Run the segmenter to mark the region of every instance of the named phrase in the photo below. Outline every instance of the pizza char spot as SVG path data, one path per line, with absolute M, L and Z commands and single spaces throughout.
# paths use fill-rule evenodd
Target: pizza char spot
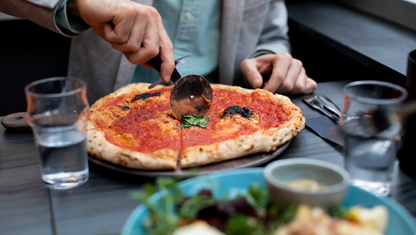
M 229 116 L 231 116 L 230 117 L 234 115 L 239 114 L 243 117 L 247 119 L 250 119 L 251 115 L 255 114 L 254 113 L 254 111 L 251 111 L 246 107 L 241 108 L 240 106 L 231 106 L 224 110 L 222 117 L 221 115 L 221 119 L 222 118 Z
M 254 148 L 254 144 L 251 144 L 249 148 L 244 151 L 249 151 Z
M 276 142 L 278 140 L 275 138 L 273 138 L 273 142 Z
M 139 95 L 135 95 L 135 97 L 133 101 L 139 100 L 143 99 L 141 100 L 146 100 L 148 98 L 158 96 L 160 96 L 164 93 L 160 92 L 156 92 L 158 93 L 144 93 Z
M 201 151 L 199 152 L 203 152 L 203 149 L 202 148 L 198 149 Z
M 121 152 L 120 156 L 128 158 L 131 158 L 131 156 L 126 154 L 122 154 Z
M 127 111 L 130 110 L 130 107 L 126 106 L 119 106 L 123 111 Z

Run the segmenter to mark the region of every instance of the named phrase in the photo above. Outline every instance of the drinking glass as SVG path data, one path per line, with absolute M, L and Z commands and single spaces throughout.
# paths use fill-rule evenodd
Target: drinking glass
M 82 184 L 87 181 L 89 175 L 87 150 L 86 143 L 86 126 L 89 115 L 89 106 L 86 95 L 86 83 L 77 78 L 63 77 L 55 77 L 36 81 L 29 84 L 25 87 L 25 91 L 27 102 L 27 108 L 28 122 L 33 131 L 40 161 L 42 178 L 46 185 L 55 189 L 70 189 Z
M 397 150 L 396 145 L 401 132 L 401 123 L 398 121 L 387 122 L 383 123 L 377 122 L 380 118 L 375 118 L 379 110 L 388 110 L 404 101 L 407 96 L 407 91 L 403 88 L 397 85 L 386 82 L 376 81 L 358 81 L 347 84 L 343 89 L 343 102 L 342 115 L 340 119 L 341 128 L 344 134 L 344 157 L 346 170 L 350 173 L 352 182 L 355 185 L 379 196 L 386 196 L 390 194 L 391 182 L 391 177 Z

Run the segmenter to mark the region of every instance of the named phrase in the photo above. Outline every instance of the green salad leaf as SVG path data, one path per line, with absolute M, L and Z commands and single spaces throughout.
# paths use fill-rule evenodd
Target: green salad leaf
M 279 219 L 285 223 L 287 223 L 291 221 L 294 217 L 296 213 L 297 206 L 293 204 L 291 204 L 279 215 L 278 216 Z
M 346 215 L 348 211 L 348 208 L 341 206 L 335 206 L 335 207 L 331 209 L 330 213 L 331 217 L 341 218 L 341 219 L 345 218 Z
M 174 230 L 178 227 L 179 222 L 181 218 L 177 216 L 176 209 L 177 205 L 183 200 L 183 194 L 181 190 L 177 187 L 177 183 L 175 179 L 169 178 L 157 178 L 155 184 L 148 183 L 143 186 L 144 190 L 140 192 L 131 193 L 129 198 L 135 199 L 139 199 L 146 207 L 149 211 L 150 216 L 143 221 L 143 227 L 147 234 L 152 235 L 161 235 L 172 234 Z M 154 203 L 148 199 L 158 190 L 162 195 L 161 199 L 158 203 Z
M 260 221 L 255 218 L 251 217 L 241 214 L 237 214 L 232 216 L 228 219 L 226 223 L 225 234 L 230 235 L 263 235 L 270 234 L 270 231 L 267 230 Z
M 209 118 L 204 116 L 199 116 L 190 114 L 186 114 L 181 117 L 181 121 L 180 125 L 181 129 L 188 128 L 194 126 L 198 126 L 202 128 L 206 128 L 207 124 L 208 124 Z
M 247 193 L 246 198 L 248 202 L 257 212 L 260 216 L 265 216 L 268 208 L 269 206 L 269 197 L 267 189 L 265 189 L 261 188 L 260 184 L 258 182 L 250 185 Z
M 202 189 L 198 194 L 191 196 L 186 196 L 179 188 L 177 182 L 178 179 L 161 177 L 156 179 L 155 183 L 150 183 L 143 185 L 143 190 L 139 192 L 134 192 L 130 194 L 130 198 L 140 200 L 149 212 L 149 216 L 141 222 L 146 234 L 153 235 L 163 235 L 172 234 L 178 227 L 186 225 L 196 220 L 204 220 L 208 223 L 212 222 L 217 224 L 221 230 L 228 235 L 266 235 L 273 234 L 279 223 L 286 223 L 292 220 L 296 212 L 296 206 L 292 205 L 283 210 L 278 208 L 272 204 L 266 188 L 262 188 L 259 183 L 254 183 L 250 185 L 246 194 L 237 196 L 230 199 L 228 196 L 222 199 L 216 199 L 209 189 Z M 160 200 L 156 201 L 149 200 L 155 192 L 159 192 L 161 196 Z M 218 225 L 218 220 L 224 221 L 219 224 Z

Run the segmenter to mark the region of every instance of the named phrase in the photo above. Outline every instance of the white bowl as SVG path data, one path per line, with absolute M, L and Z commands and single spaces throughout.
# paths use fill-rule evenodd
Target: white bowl
M 264 177 L 267 183 L 269 194 L 272 201 L 278 206 L 284 208 L 288 207 L 291 204 L 305 204 L 311 206 L 318 206 L 326 210 L 328 210 L 337 205 L 340 205 L 344 197 L 350 182 L 350 177 L 348 172 L 344 169 L 334 164 L 319 160 L 300 158 L 288 159 L 275 161 L 266 166 L 264 172 Z M 314 180 L 321 185 L 325 186 L 324 190 L 313 191 L 294 189 L 288 186 L 289 182 L 300 179 L 310 179 Z

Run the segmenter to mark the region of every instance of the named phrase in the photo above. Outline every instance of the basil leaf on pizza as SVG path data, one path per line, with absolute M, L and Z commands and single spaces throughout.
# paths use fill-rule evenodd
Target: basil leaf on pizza
M 170 94 L 173 86 L 158 86 L 149 91 L 147 87 L 151 84 L 143 83 L 135 83 L 127 85 L 112 93 L 100 99 L 91 106 L 91 113 L 87 128 L 87 147 L 90 155 L 112 163 L 131 168 L 151 170 L 186 168 L 194 167 L 237 158 L 256 153 L 274 151 L 298 134 L 305 127 L 305 119 L 299 107 L 293 104 L 288 97 L 272 93 L 262 89 L 246 89 L 239 87 L 216 84 L 212 84 L 213 98 L 210 102 L 211 107 L 205 116 L 184 115 L 180 121 L 174 115 L 170 106 Z
M 194 126 L 198 126 L 205 129 L 209 121 L 209 118 L 207 117 L 195 115 L 190 114 L 186 114 L 182 116 L 180 125 L 181 129 L 188 128 Z

